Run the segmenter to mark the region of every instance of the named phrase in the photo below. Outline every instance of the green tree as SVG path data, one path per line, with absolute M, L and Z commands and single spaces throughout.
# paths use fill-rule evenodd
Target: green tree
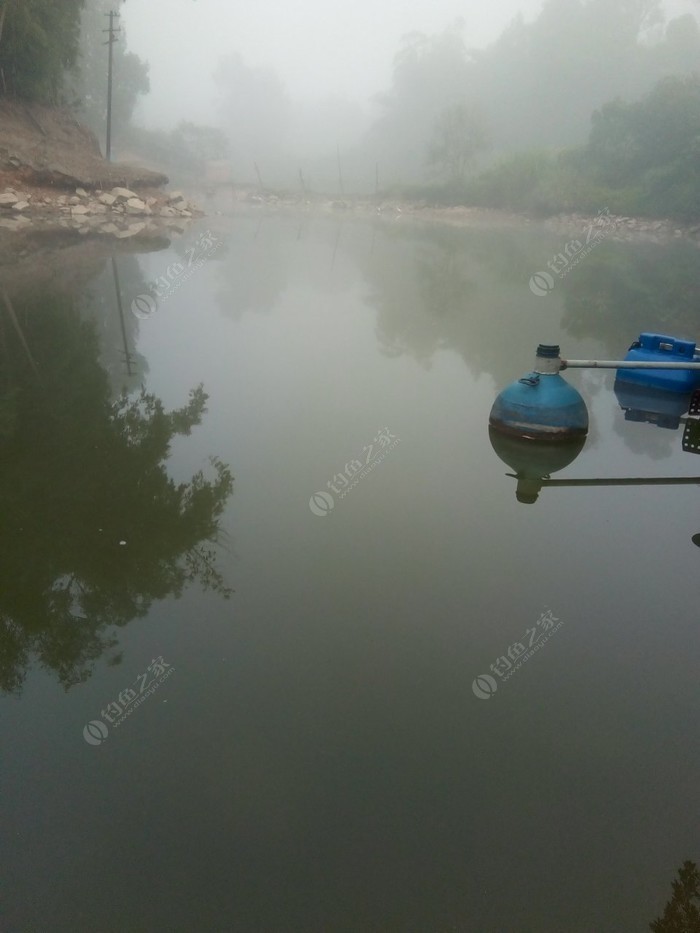
M 80 13 L 85 0 L 63 0 L 59 3 L 54 0 L 0 0 L 0 93 L 24 99 L 58 103 L 65 71 L 74 67 L 78 54 L 80 30 Z
M 463 183 L 468 170 L 472 165 L 480 152 L 488 147 L 489 137 L 485 119 L 479 110 L 466 102 L 460 102 L 444 109 L 436 121 L 433 139 L 428 151 L 428 164 L 432 166 L 451 183 Z
M 673 897 L 666 905 L 662 917 L 650 923 L 650 930 L 654 933 L 700 933 L 700 874 L 696 864 L 687 859 L 678 871 L 678 879 L 672 882 Z
M 417 182 L 425 176 L 426 154 L 436 135 L 436 116 L 449 111 L 462 103 L 471 84 L 471 58 L 467 51 L 463 36 L 463 24 L 460 20 L 439 34 L 430 36 L 420 33 L 413 33 L 404 37 L 402 46 L 394 61 L 392 84 L 390 91 L 377 99 L 383 112 L 367 135 L 366 146 L 373 151 L 385 177 Z
M 687 77 L 670 77 L 663 80 L 642 100 L 634 103 L 625 103 L 619 100 L 609 103 L 593 115 L 593 124 L 589 142 L 580 162 L 597 178 L 614 187 L 635 187 L 639 189 L 637 209 L 650 213 L 669 213 L 690 218 L 700 216 L 700 74 Z
M 634 99 L 646 94 L 661 77 L 670 72 L 687 73 L 696 68 L 700 59 L 700 38 L 696 29 L 674 19 L 664 27 L 660 0 L 546 0 L 538 17 L 528 24 L 519 17 L 493 45 L 477 56 L 475 83 L 480 92 L 480 103 L 491 120 L 495 144 L 504 149 L 582 144 L 587 136 L 591 112 L 615 97 Z

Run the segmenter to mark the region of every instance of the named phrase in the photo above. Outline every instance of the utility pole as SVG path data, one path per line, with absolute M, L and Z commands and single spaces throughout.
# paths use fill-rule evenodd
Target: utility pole
M 107 102 L 106 152 L 106 157 L 107 161 L 111 161 L 111 131 L 112 109 L 112 84 L 113 62 L 113 45 L 117 40 L 116 35 L 120 30 L 114 28 L 114 19 L 119 17 L 119 13 L 111 10 L 107 15 L 109 18 L 109 28 L 102 31 L 108 33 L 108 38 L 106 43 L 109 47 L 108 52 L 108 79 Z

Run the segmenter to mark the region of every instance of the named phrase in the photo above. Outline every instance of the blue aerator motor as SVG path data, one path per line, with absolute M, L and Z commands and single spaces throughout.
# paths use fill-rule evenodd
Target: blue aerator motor
M 631 346 L 625 358 L 626 361 L 641 362 L 662 362 L 695 363 L 700 362 L 700 356 L 696 352 L 696 342 L 648 332 L 644 332 Z M 677 393 L 688 394 L 700 387 L 700 370 L 664 370 L 622 369 L 617 371 L 616 384 L 623 383 Z

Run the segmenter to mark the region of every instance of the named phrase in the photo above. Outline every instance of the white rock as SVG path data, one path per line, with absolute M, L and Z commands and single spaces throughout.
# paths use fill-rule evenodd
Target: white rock
M 15 205 L 20 199 L 13 193 L 7 193 L 0 194 L 0 206 L 11 207 Z
M 77 188 L 76 189 L 76 195 L 77 195 L 83 198 L 87 198 L 88 197 L 88 193 L 83 188 L 79 187 Z
M 115 187 L 111 190 L 111 194 L 116 197 L 115 198 L 124 200 L 128 200 L 132 198 L 137 198 L 136 193 L 128 189 L 121 187 Z
M 106 205 L 96 202 L 90 202 L 88 206 L 91 213 L 96 214 L 102 214 L 107 213 L 108 209 Z
M 170 207 L 165 206 L 159 209 L 159 216 L 164 217 L 171 217 L 176 216 L 176 211 Z
M 70 197 L 68 201 L 69 204 L 73 205 L 77 205 L 81 203 L 81 199 L 76 195 L 75 195 L 71 197 Z
M 178 214 L 182 217 L 192 217 L 192 213 L 188 210 L 180 210 Z
M 70 212 L 72 216 L 83 216 L 88 214 L 89 210 L 86 206 L 82 205 L 78 205 L 71 207 Z
M 130 214 L 142 214 L 146 212 L 146 203 L 137 197 L 133 197 L 126 201 L 126 212 Z
M 109 207 L 113 206 L 117 199 L 115 195 L 106 193 L 101 195 L 97 198 L 100 203 Z
M 171 193 L 167 196 L 168 203 L 176 202 L 181 200 L 185 200 L 184 196 L 182 192 L 178 190 Z
M 12 206 L 13 210 L 20 212 L 27 209 L 29 207 L 29 203 L 26 201 L 19 201 Z

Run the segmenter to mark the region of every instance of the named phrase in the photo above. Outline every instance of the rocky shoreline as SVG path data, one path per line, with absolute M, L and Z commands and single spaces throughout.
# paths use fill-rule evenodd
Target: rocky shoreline
M 618 216 L 602 211 L 596 216 L 574 213 L 545 218 L 535 218 L 496 209 L 460 206 L 441 206 L 428 203 L 361 197 L 351 198 L 309 197 L 257 192 L 242 188 L 232 192 L 234 208 L 230 211 L 210 210 L 217 214 L 260 210 L 373 217 L 405 222 L 418 221 L 464 227 L 484 226 L 541 229 L 564 235 L 583 234 L 592 227 L 600 228 L 602 218 L 605 222 L 606 238 L 616 241 L 636 241 L 660 244 L 682 239 L 691 241 L 700 247 L 700 224 L 683 225 L 669 219 L 655 219 Z M 206 214 L 180 191 L 164 192 L 156 188 L 140 189 L 138 193 L 126 187 L 61 189 L 20 184 L 15 181 L 0 190 L 0 231 L 71 230 L 83 235 L 92 233 L 120 239 L 157 236 L 169 232 L 183 234 L 191 220 Z M 217 207 L 216 196 L 210 206 Z
M 668 218 L 641 218 L 610 214 L 604 210 L 593 216 L 576 212 L 544 218 L 534 217 L 491 208 L 460 206 L 443 206 L 425 201 L 408 202 L 397 199 L 362 197 L 333 198 L 329 197 L 307 197 L 270 193 L 241 189 L 233 193 L 234 213 L 242 209 L 303 212 L 363 217 L 374 216 L 397 222 L 418 221 L 464 227 L 479 226 L 539 229 L 567 235 L 585 236 L 590 227 L 597 231 L 604 225 L 607 238 L 617 241 L 639 241 L 659 244 L 681 239 L 692 241 L 700 247 L 700 224 L 683 224 Z
M 17 232 L 37 228 L 59 228 L 76 231 L 80 234 L 96 233 L 121 239 L 141 235 L 147 236 L 162 234 L 165 228 L 182 233 L 191 219 L 203 215 L 202 211 L 179 191 L 165 193 L 155 190 L 148 190 L 137 193 L 128 188 L 116 186 L 108 190 L 96 189 L 89 191 L 82 187 L 62 192 L 50 187 L 40 188 L 16 185 L 4 187 L 0 195 L 0 229 Z

